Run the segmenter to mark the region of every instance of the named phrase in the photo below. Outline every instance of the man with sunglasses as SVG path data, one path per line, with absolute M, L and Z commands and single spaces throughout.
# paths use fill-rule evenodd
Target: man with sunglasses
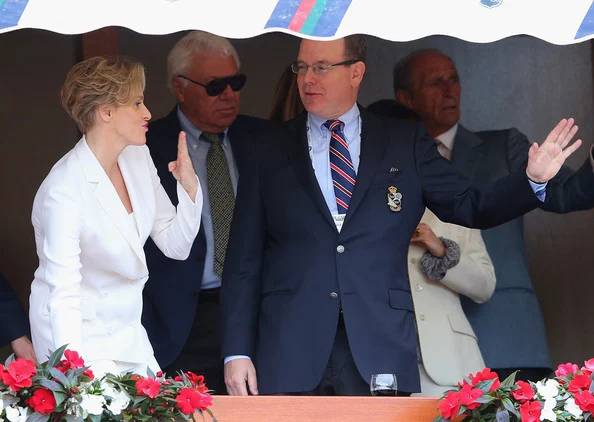
M 230 223 L 233 210 L 238 178 L 243 171 L 250 134 L 265 130 L 266 121 L 239 115 L 240 91 L 246 82 L 246 76 L 239 72 L 240 63 L 236 51 L 228 40 L 203 31 L 193 31 L 181 39 L 170 52 L 167 65 L 170 87 L 177 100 L 177 106 L 165 117 L 149 124 L 147 142 L 161 181 L 173 203 L 177 203 L 175 181 L 167 170 L 175 150 L 176 140 L 181 129 L 186 132 L 190 156 L 202 187 L 204 199 L 201 227 L 188 260 L 176 261 L 164 258 L 150 241 L 145 248 L 151 277 L 144 290 L 143 323 L 147 330 L 159 364 L 172 375 L 181 370 L 194 372 L 205 376 L 207 386 L 218 394 L 224 394 L 223 365 L 220 350 L 219 292 Z
M 527 168 L 480 188 L 461 175 L 440 154 L 421 123 L 377 117 L 357 105 L 358 90 L 365 73 L 366 50 L 364 36 L 356 35 L 332 41 L 303 40 L 294 66 L 300 95 L 307 112 L 286 124 L 285 140 L 263 139 L 254 148 L 241 179 L 222 289 L 223 353 L 226 357 L 225 379 L 230 395 L 261 394 L 368 395 L 371 374 L 397 374 L 398 390 L 404 394 L 420 391 L 414 311 L 407 271 L 407 256 L 410 240 L 427 205 L 443 221 L 480 228 L 501 224 L 534 208 L 546 197 L 546 182 L 555 175 L 562 163 L 581 143 L 568 144 L 577 130 L 572 121 L 562 120 L 540 147 L 533 144 Z

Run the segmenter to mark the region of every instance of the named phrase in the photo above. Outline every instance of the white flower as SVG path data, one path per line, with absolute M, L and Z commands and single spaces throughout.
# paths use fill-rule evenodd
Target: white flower
M 553 398 L 549 398 L 545 400 L 543 408 L 541 411 L 540 420 L 543 421 L 549 421 L 554 422 L 557 420 L 556 415 L 554 412 L 554 409 L 557 403 L 555 399 Z
M 112 412 L 115 415 L 119 415 L 129 404 L 130 400 L 126 393 L 120 391 L 114 398 L 113 396 L 111 403 L 107 406 L 108 410 Z
M 107 408 L 111 413 L 115 415 L 119 415 L 129 404 L 130 400 L 127 394 L 123 391 L 115 389 L 111 384 L 104 380 L 101 383 L 101 387 L 104 396 L 111 398 L 111 401 Z
M 10 406 L 5 409 L 6 411 L 6 416 L 9 421 L 14 422 L 26 422 L 28 415 L 28 408 L 16 407 Z
M 569 397 L 571 398 L 567 399 L 564 405 L 564 410 L 572 414 L 575 418 L 579 418 L 582 414 L 583 412 L 575 402 L 574 397 Z
M 549 379 L 543 384 L 540 380 L 536 384 L 538 394 L 545 400 L 556 397 L 558 393 L 559 389 L 559 383 L 553 379 Z
M 82 400 L 80 404 L 84 411 L 90 414 L 97 415 L 101 415 L 103 412 L 103 407 L 106 403 L 105 399 L 102 395 L 98 395 L 82 393 L 81 396 Z

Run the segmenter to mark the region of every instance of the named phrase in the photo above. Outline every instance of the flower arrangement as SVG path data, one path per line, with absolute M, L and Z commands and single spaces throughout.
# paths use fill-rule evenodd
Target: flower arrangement
M 574 363 L 560 364 L 555 373 L 555 377 L 535 382 L 515 381 L 516 372 L 500 383 L 498 375 L 487 368 L 480 372 L 468 375 L 464 380 L 460 382 L 457 389 L 446 392 L 438 404 L 441 414 L 433 422 L 449 421 L 459 416 L 461 421 L 467 422 L 474 421 L 521 422 L 556 421 L 572 422 L 579 421 L 591 421 L 594 410 L 594 386 L 593 382 L 594 358 L 584 362 L 584 366 L 580 368 Z
M 166 378 L 161 372 L 144 377 L 131 373 L 120 375 L 107 374 L 100 379 L 95 378 L 91 369 L 85 366 L 82 358 L 75 351 L 67 350 L 64 346 L 51 354 L 47 362 L 35 365 L 32 361 L 10 356 L 4 365 L 0 365 L 0 419 L 15 422 L 77 421 L 84 422 L 169 420 L 182 421 L 194 421 L 194 412 L 201 414 L 205 411 L 213 416 L 209 407 L 212 403 L 212 397 L 209 393 L 203 378 L 190 372 L 182 373 L 173 378 Z

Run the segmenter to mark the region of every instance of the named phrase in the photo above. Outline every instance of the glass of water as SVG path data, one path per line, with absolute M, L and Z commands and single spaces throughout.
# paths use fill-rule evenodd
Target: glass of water
M 397 396 L 397 379 L 395 374 L 373 374 L 371 378 L 370 386 L 371 396 Z

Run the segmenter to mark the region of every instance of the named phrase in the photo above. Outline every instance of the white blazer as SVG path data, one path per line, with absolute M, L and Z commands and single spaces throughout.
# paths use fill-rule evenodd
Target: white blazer
M 421 356 L 426 372 L 434 383 L 444 386 L 454 386 L 470 373 L 482 370 L 485 366 L 474 332 L 462 309 L 459 294 L 464 294 L 479 304 L 488 300 L 494 292 L 496 280 L 493 266 L 485 247 L 480 231 L 442 222 L 427 208 L 421 221 L 430 226 L 436 235 L 455 241 L 461 247 L 461 261 L 448 271 L 442 281 L 429 280 L 421 271 L 419 262 L 426 249 L 417 245 L 410 245 L 408 257 L 408 269 L 417 325 Z
M 119 155 L 118 162 L 132 203 L 134 219 L 128 214 L 113 185 L 83 137 L 70 152 L 57 162 L 41 185 L 35 197 L 32 215 L 39 266 L 35 273 L 30 296 L 30 317 L 32 340 L 39 362 L 47 360 L 48 352 L 68 343 L 70 349 L 78 351 L 87 364 L 109 360 L 131 363 L 143 363 L 154 362 L 153 351 L 146 332 L 141 324 L 142 302 L 142 291 L 148 275 L 143 246 L 149 235 L 168 257 L 182 260 L 187 258 L 200 224 L 203 199 L 200 187 L 193 203 L 179 183 L 177 189 L 180 200 L 177 212 L 162 187 L 147 146 L 129 146 Z

